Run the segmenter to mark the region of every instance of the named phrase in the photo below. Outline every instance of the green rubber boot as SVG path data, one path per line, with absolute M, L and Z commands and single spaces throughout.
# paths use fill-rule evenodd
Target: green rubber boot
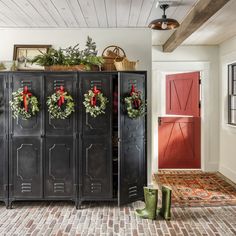
M 160 210 L 159 208 L 159 212 L 156 212 L 166 220 L 170 220 L 171 218 L 171 192 L 172 192 L 171 188 L 164 186 L 162 186 L 162 206 Z
M 144 209 L 138 209 L 135 211 L 136 215 L 142 218 L 146 219 L 150 219 L 154 220 L 156 217 L 157 202 L 158 196 L 158 190 L 156 189 L 145 187 L 144 188 L 144 195 L 145 203 L 146 205 Z

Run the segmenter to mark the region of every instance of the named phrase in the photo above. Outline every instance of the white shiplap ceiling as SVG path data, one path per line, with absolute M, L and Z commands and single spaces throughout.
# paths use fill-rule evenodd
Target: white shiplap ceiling
M 151 20 L 162 17 L 162 11 L 156 6 L 157 0 L 0 0 L 0 28 L 121 28 L 134 27 L 141 28 L 146 27 Z M 217 44 L 236 34 L 236 28 L 233 24 L 236 20 L 236 0 L 232 0 L 227 5 L 214 16 L 204 25 L 187 39 L 183 44 Z M 176 18 L 180 23 L 194 6 L 198 0 L 170 0 L 168 1 L 160 0 L 160 2 L 169 2 L 171 6 L 166 12 L 169 18 Z M 153 31 L 153 45 L 162 45 L 174 31 Z
M 0 27 L 47 27 L 70 28 L 89 28 L 126 27 L 146 27 L 151 20 L 161 17 L 162 11 L 156 6 L 157 0 L 0 0 Z M 168 16 L 176 18 L 181 20 L 191 8 L 193 4 L 197 0 L 173 0 L 168 2 L 173 3 L 172 7 L 168 9 Z

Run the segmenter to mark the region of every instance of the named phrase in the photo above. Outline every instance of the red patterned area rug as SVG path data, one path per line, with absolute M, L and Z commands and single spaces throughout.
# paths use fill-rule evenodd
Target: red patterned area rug
M 164 185 L 168 186 L 172 188 L 172 206 L 178 207 L 193 206 L 217 206 L 236 205 L 236 185 L 232 182 L 225 178 L 224 176 L 217 172 L 211 173 L 212 172 L 192 171 L 167 171 L 163 170 L 154 176 L 155 180 L 159 186 Z

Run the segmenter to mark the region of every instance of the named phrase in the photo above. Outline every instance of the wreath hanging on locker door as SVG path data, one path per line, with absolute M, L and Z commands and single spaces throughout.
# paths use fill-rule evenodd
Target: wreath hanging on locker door
M 10 106 L 12 111 L 12 115 L 14 119 L 17 119 L 19 117 L 24 120 L 28 120 L 29 119 L 33 116 L 35 116 L 38 111 L 39 113 L 39 105 L 37 97 L 35 96 L 30 92 L 29 91 L 27 86 L 23 87 L 25 88 L 20 88 L 15 92 L 12 93 L 12 101 L 10 101 Z
M 142 99 L 142 94 L 141 92 L 136 90 L 133 84 L 129 95 L 130 96 L 125 97 L 124 101 L 125 103 L 125 107 L 128 117 L 132 119 L 135 119 L 144 115 L 145 115 L 146 109 L 146 103 L 144 99 Z
M 65 119 L 69 117 L 75 111 L 74 106 L 75 108 L 75 104 L 71 95 L 70 95 L 65 91 L 63 86 L 60 86 L 60 88 L 56 90 L 56 92 L 52 94 L 52 95 L 48 97 L 46 102 L 48 106 L 48 111 L 52 119 Z
M 102 114 L 105 114 L 106 105 L 108 102 L 108 100 L 103 94 L 100 90 L 99 91 L 95 85 L 94 88 L 88 91 L 88 93 L 84 94 L 84 98 L 85 98 L 83 103 L 86 109 L 86 113 L 88 113 L 94 118 Z

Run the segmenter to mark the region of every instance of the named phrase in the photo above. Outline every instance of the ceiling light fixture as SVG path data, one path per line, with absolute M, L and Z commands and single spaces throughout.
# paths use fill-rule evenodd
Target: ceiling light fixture
M 165 13 L 166 10 L 169 6 L 169 4 L 160 4 L 160 8 L 164 11 L 163 12 L 162 18 L 154 20 L 148 25 L 148 27 L 154 30 L 171 30 L 176 28 L 180 26 L 179 25 L 178 21 L 174 19 L 168 18 L 167 17 Z

